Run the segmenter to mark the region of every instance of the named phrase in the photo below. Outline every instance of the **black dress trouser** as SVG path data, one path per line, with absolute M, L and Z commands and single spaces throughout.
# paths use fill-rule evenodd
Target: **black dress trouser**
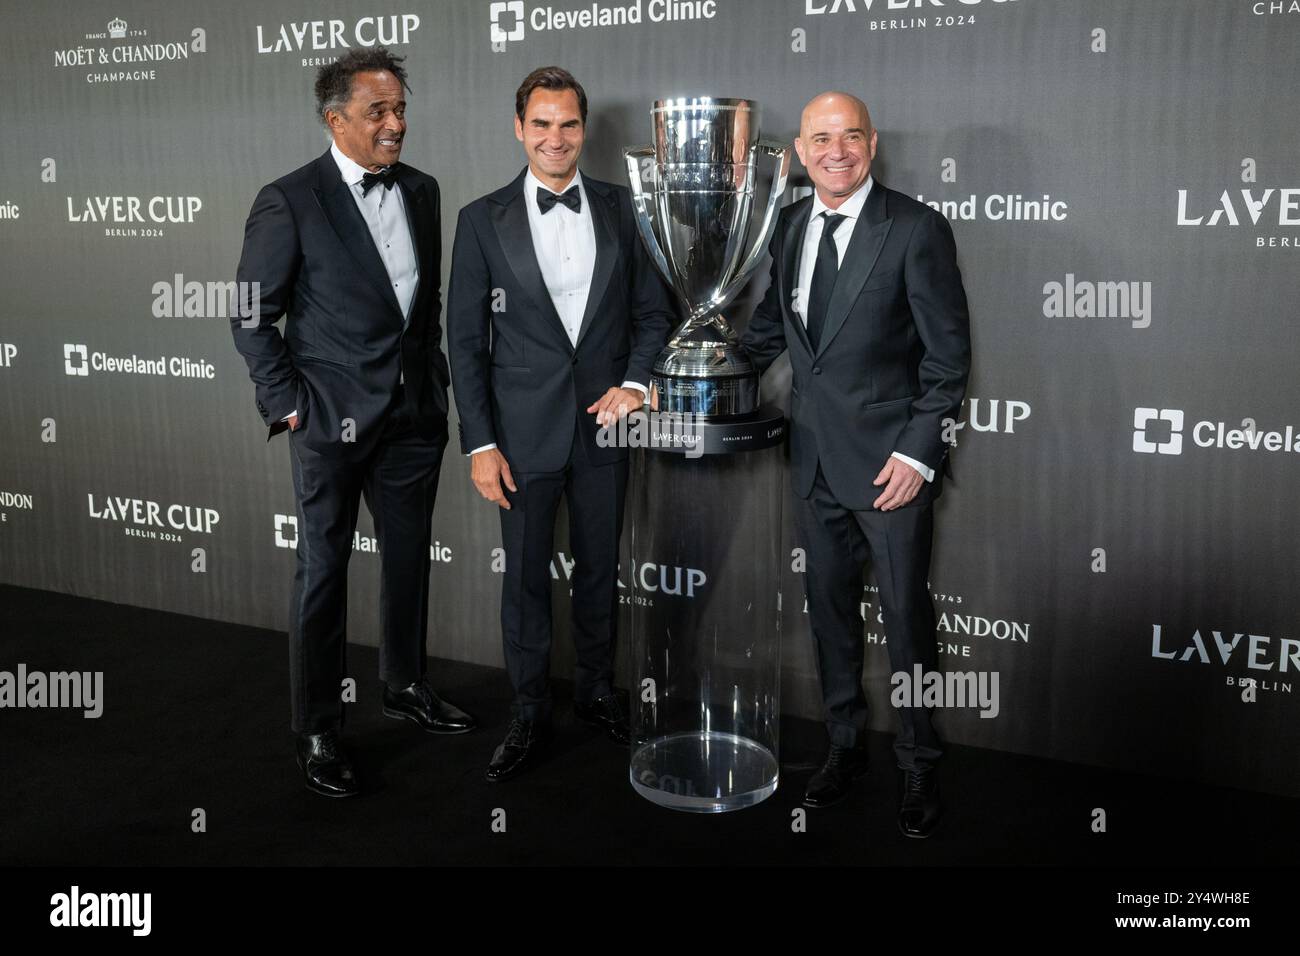
M 818 466 L 809 498 L 793 498 L 796 529 L 807 556 L 805 589 L 821 684 L 827 728 L 832 744 L 848 747 L 859 745 L 867 723 L 867 701 L 862 685 L 865 644 L 861 610 L 864 562 L 871 560 L 878 587 L 891 670 L 911 675 L 918 662 L 926 673 L 938 670 L 934 609 L 928 585 L 934 509 L 931 504 L 907 506 L 890 511 L 847 509 L 838 503 Z M 901 728 L 894 745 L 898 766 L 907 770 L 934 767 L 942 755 L 942 747 L 928 708 L 900 707 Z
M 423 677 L 425 671 L 432 514 L 446 437 L 430 441 L 415 432 L 399 386 L 376 446 L 364 460 L 350 461 L 319 455 L 289 437 L 297 516 L 297 563 L 290 614 L 290 657 L 292 724 L 295 733 L 318 733 L 343 726 L 341 684 L 345 675 L 347 575 L 360 499 L 364 496 L 374 521 L 381 562 L 380 678 L 392 689 L 400 689 Z

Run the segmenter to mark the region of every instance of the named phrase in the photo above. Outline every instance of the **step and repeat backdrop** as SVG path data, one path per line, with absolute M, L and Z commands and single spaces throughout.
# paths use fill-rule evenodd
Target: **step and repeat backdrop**
M 835 87 L 863 97 L 880 132 L 875 178 L 937 207 L 952 221 L 971 309 L 974 365 L 967 398 L 950 430 L 955 478 L 939 503 L 932 583 L 943 667 L 997 677 L 998 707 L 941 711 L 938 726 L 951 742 L 1293 795 L 1300 794 L 1300 600 L 1296 590 L 1300 456 L 1296 308 L 1300 293 L 1300 146 L 1293 106 L 1300 91 L 1300 1 L 1286 0 L 284 0 L 224 3 L 119 1 L 23 5 L 5 10 L 0 201 L 0 443 L 0 581 L 272 629 L 286 627 L 297 532 L 285 437 L 268 442 L 223 307 L 257 189 L 328 148 L 311 96 L 315 69 L 351 48 L 383 43 L 407 58 L 411 87 L 403 160 L 440 180 L 445 250 L 460 206 L 512 179 L 525 163 L 512 129 L 514 88 L 534 66 L 563 64 L 586 86 L 591 102 L 583 171 L 621 182 L 623 146 L 650 142 L 650 102 L 671 95 L 745 96 L 759 102 L 766 137 L 793 140 L 805 101 Z M 436 656 L 501 666 L 499 523 L 452 446 L 443 468 L 434 528 L 429 651 Z M 781 520 L 784 712 L 816 718 L 820 703 L 803 598 L 802 563 L 788 524 L 737 492 L 736 523 Z M 377 642 L 378 542 L 363 508 L 351 568 L 350 639 Z M 895 728 L 879 605 L 870 575 L 863 580 L 864 637 L 874 729 Z M 573 566 L 561 520 L 553 562 L 557 677 L 572 673 L 566 597 Z M 631 555 L 619 578 L 627 602 L 671 594 L 678 574 Z M 763 381 L 769 399 L 787 402 L 789 367 L 780 363 Z M 765 266 L 732 314 L 741 328 L 768 279 Z M 809 188 L 796 163 L 789 198 Z

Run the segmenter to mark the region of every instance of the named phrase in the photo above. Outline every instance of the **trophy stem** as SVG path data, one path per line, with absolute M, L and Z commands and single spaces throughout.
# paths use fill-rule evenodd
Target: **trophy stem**
M 664 349 L 660 352 L 652 368 L 652 383 L 658 395 L 659 411 L 691 414 L 701 419 L 724 419 L 749 415 L 758 408 L 758 376 L 733 329 L 720 313 L 686 319 Z

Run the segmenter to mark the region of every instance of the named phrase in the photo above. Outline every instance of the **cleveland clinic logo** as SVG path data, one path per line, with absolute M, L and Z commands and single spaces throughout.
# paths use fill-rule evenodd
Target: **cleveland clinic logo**
M 63 350 L 65 376 L 88 377 L 91 372 L 209 380 L 215 380 L 215 364 L 205 359 L 195 359 L 183 356 L 114 356 L 102 351 L 90 351 L 85 344 L 64 343 Z
M 1182 453 L 1184 414 L 1183 410 L 1140 407 L 1135 409 L 1134 418 L 1133 451 L 1146 454 L 1178 455 Z
M 508 43 L 523 41 L 527 28 L 537 32 L 555 32 L 702 20 L 711 20 L 717 17 L 719 0 L 638 0 L 625 4 L 603 4 L 598 1 L 583 5 L 576 9 L 565 9 L 555 5 L 543 4 L 527 9 L 523 0 L 493 0 L 488 6 L 490 43 L 494 50 L 502 51 Z
M 507 2 L 491 2 L 490 7 L 490 40 L 493 45 L 524 40 L 525 10 L 523 0 L 507 0 Z
M 1292 424 L 1280 430 L 1262 430 L 1252 418 L 1246 418 L 1237 427 L 1224 421 L 1201 420 L 1189 431 L 1192 442 L 1196 447 L 1247 451 L 1290 452 L 1300 453 L 1300 434 Z M 1180 456 L 1184 451 L 1185 413 L 1182 409 L 1159 409 L 1151 407 L 1139 407 L 1134 410 L 1132 449 L 1135 453 Z
M 277 548 L 295 549 L 297 545 L 297 520 L 296 516 L 280 514 L 274 514 L 274 541 Z
M 74 344 L 64 344 L 65 374 L 72 376 L 89 376 L 88 351 L 86 345 Z
M 277 548 L 293 550 L 297 548 L 299 537 L 297 516 L 277 513 L 273 516 L 274 524 L 274 543 Z M 378 553 L 380 549 L 377 538 L 363 535 L 358 531 L 354 531 L 352 543 L 353 552 L 370 553 Z M 430 544 L 430 560 L 434 563 L 451 563 L 453 556 L 451 548 L 436 540 Z

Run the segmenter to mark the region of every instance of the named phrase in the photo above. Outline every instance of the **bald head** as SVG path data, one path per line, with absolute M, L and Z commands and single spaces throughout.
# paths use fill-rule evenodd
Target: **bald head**
M 866 182 L 876 151 L 877 138 L 866 104 L 854 95 L 843 92 L 832 91 L 820 94 L 808 103 L 801 115 L 800 135 L 795 141 L 796 150 L 817 190 L 819 198 L 831 209 L 836 208 Z
M 804 138 L 808 137 L 811 129 L 823 125 L 831 117 L 842 119 L 848 126 L 856 126 L 870 132 L 872 128 L 869 112 L 865 103 L 854 95 L 839 91 L 829 91 L 818 95 L 807 104 L 801 114 L 800 136 Z

